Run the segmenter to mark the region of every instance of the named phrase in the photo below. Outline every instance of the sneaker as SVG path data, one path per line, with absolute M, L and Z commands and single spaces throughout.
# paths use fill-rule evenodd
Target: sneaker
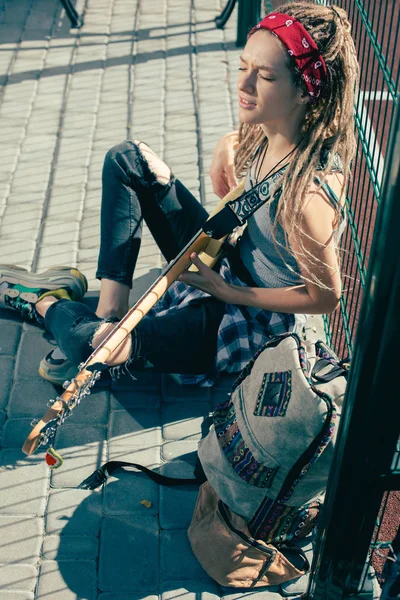
M 54 347 L 41 361 L 39 367 L 39 374 L 46 380 L 55 385 L 62 386 L 66 380 L 70 381 L 78 372 L 78 367 L 71 362 L 61 351 L 58 347 Z
M 85 276 L 76 269 L 68 267 L 53 267 L 41 274 L 31 273 L 19 267 L 0 264 L 0 308 L 7 308 L 19 311 L 22 317 L 29 320 L 40 320 L 35 308 L 36 302 L 47 295 L 53 295 L 57 297 L 80 301 L 83 297 L 87 290 L 87 281 Z

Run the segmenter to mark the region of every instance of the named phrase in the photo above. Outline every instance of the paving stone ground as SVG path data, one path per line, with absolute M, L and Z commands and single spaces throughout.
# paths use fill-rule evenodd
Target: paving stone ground
M 95 306 L 98 288 L 95 272 L 98 249 L 102 162 L 107 149 L 126 138 L 141 138 L 159 153 L 208 210 L 216 203 L 207 174 L 216 140 L 236 125 L 235 86 L 238 51 L 235 47 L 235 14 L 224 32 L 216 29 L 212 20 L 221 8 L 220 0 L 83 0 L 76 3 L 79 11 L 84 10 L 85 25 L 79 30 L 72 30 L 58 0 L 0 0 L 0 261 L 39 271 L 54 265 L 77 265 L 89 278 L 88 302 Z M 186 599 L 243 598 L 250 595 L 259 600 L 279 600 L 282 596 L 296 598 L 307 582 L 252 593 L 222 589 L 208 578 L 191 553 L 186 533 L 197 490 L 160 488 L 141 475 L 117 474 L 101 491 L 85 491 L 75 487 L 105 460 L 119 458 L 138 462 L 171 475 L 191 476 L 195 452 L 203 423 L 214 403 L 224 398 L 231 381 L 225 380 L 214 390 L 180 388 L 171 378 L 144 374 L 134 384 L 100 385 L 61 430 L 56 444 L 66 462 L 59 471 L 48 472 L 41 451 L 28 458 L 19 448 L 30 429 L 31 419 L 45 413 L 47 401 L 58 392 L 38 376 L 37 365 L 53 343 L 39 327 L 20 322 L 20 318 L 4 311 L 0 313 L 0 600 L 93 600 Z M 131 299 L 138 298 L 160 271 L 161 257 L 146 230 Z M 139 502 L 144 499 L 152 501 L 149 509 Z

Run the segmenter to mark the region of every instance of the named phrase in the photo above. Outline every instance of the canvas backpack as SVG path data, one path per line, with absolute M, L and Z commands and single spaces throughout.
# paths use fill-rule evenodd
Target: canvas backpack
M 204 475 L 192 481 L 202 482 L 188 533 L 193 552 L 207 573 L 221 585 L 242 588 L 281 584 L 299 577 L 311 569 L 306 556 L 295 542 L 305 537 L 315 527 L 326 486 L 333 453 L 349 364 L 338 358 L 324 342 L 303 342 L 295 333 L 286 333 L 269 340 L 257 353 L 240 374 L 226 400 L 215 409 L 209 434 L 199 443 L 198 455 Z M 162 485 L 180 485 L 192 480 L 165 477 L 138 464 L 113 461 L 104 465 L 80 485 L 88 490 L 97 487 L 118 467 L 134 466 Z
M 213 424 L 207 436 L 200 443 L 198 453 L 207 481 L 201 488 L 188 536 L 194 553 L 210 576 L 224 586 L 256 587 L 281 583 L 300 576 L 310 569 L 305 556 L 296 548 L 295 541 L 306 536 L 315 526 L 326 486 L 336 439 L 339 416 L 346 385 L 347 367 L 324 342 L 303 342 L 296 334 L 288 333 L 268 341 L 241 373 L 226 401 L 218 406 L 213 415 Z

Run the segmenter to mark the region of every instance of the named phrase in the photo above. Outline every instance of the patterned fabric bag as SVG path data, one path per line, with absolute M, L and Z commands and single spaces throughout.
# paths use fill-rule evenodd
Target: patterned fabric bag
M 207 436 L 200 442 L 198 454 L 201 464 L 195 479 L 181 479 L 164 476 L 139 464 L 122 461 L 108 461 L 79 486 L 84 489 L 97 489 L 116 469 L 134 467 L 161 485 L 201 484 L 191 524 L 188 533 L 193 552 L 207 573 L 221 585 L 244 588 L 283 584 L 298 578 L 311 568 L 305 553 L 293 542 L 304 539 L 315 526 L 326 485 L 336 436 L 338 419 L 345 390 L 348 365 L 342 361 L 322 342 L 302 342 L 295 333 L 287 333 L 273 338 L 262 347 L 238 377 L 226 401 L 218 406 L 213 415 L 213 424 Z
M 221 585 L 237 587 L 256 587 L 279 584 L 298 577 L 308 571 L 310 567 L 304 555 L 293 542 L 306 536 L 315 526 L 326 485 L 333 453 L 339 415 L 345 390 L 348 364 L 341 360 L 322 342 L 302 342 L 295 333 L 280 335 L 266 343 L 241 373 L 226 401 L 218 406 L 213 415 L 213 424 L 208 435 L 200 443 L 198 454 L 208 482 L 201 486 L 193 518 L 188 532 L 193 551 L 207 573 Z

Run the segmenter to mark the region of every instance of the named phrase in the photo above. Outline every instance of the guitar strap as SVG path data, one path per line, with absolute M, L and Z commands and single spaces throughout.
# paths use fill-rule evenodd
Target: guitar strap
M 272 194 L 268 194 L 270 187 L 267 181 L 262 181 L 237 198 L 226 202 L 225 206 L 218 212 L 207 220 L 203 227 L 203 231 L 212 238 L 219 239 L 233 232 L 236 227 L 243 226 L 250 217 L 262 206 L 277 194 L 280 186 L 276 185 Z M 270 177 L 275 177 L 274 184 L 282 179 L 283 175 L 283 171 L 275 173 Z M 260 191 L 264 194 L 261 197 Z

